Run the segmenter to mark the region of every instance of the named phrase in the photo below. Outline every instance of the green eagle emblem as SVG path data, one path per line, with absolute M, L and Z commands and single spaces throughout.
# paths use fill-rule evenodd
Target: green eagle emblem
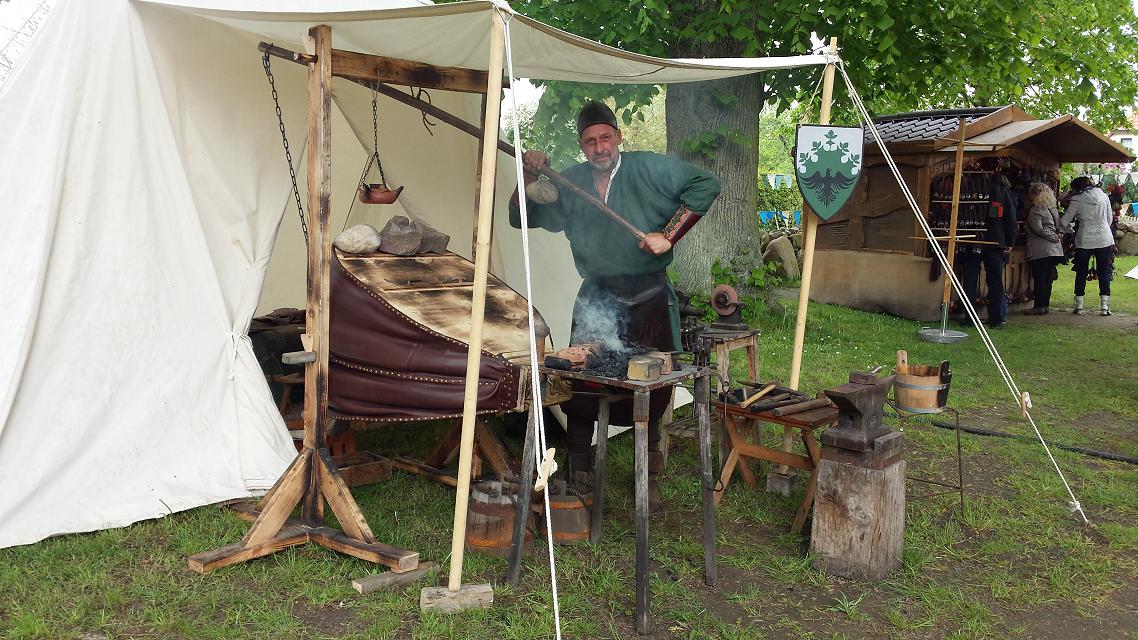
M 798 128 L 795 166 L 798 185 L 806 203 L 821 220 L 828 220 L 845 204 L 858 180 L 862 163 L 863 133 L 861 127 L 837 127 L 813 125 L 803 125 Z

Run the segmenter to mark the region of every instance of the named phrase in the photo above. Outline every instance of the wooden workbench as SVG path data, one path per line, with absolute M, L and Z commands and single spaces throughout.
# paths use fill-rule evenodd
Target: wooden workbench
M 814 500 L 816 485 L 816 468 L 821 459 L 821 451 L 814 432 L 836 424 L 839 411 L 833 407 L 824 407 L 781 416 L 776 416 L 769 412 L 754 412 L 718 401 L 712 401 L 712 410 L 723 420 L 730 443 L 730 451 L 724 464 L 714 499 L 716 505 L 720 502 L 737 466 L 747 485 L 753 488 L 759 487 L 748 464 L 738 464 L 741 457 L 767 461 L 809 471 L 811 475 L 791 529 L 795 533 L 800 533 Z M 780 425 L 797 431 L 807 451 L 805 456 L 748 442 L 745 437 L 748 432 L 758 434 L 763 421 Z

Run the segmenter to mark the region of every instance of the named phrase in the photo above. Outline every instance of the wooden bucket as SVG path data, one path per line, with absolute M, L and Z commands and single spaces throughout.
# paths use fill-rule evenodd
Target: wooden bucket
M 472 487 L 468 511 L 465 539 L 466 549 L 507 558 L 512 543 L 518 487 L 516 483 L 492 480 L 480 482 Z M 528 522 L 523 540 L 523 552 L 532 547 L 532 534 Z
M 563 545 L 572 545 L 589 539 L 591 530 L 590 524 L 591 520 L 592 492 L 579 492 L 567 488 L 564 480 L 551 483 L 549 497 L 550 521 L 553 543 Z M 544 516 L 540 516 L 540 521 L 543 528 L 545 523 Z
M 951 377 L 949 361 L 942 361 L 939 366 L 913 365 L 908 363 L 906 350 L 898 350 L 897 355 L 897 364 L 893 371 L 896 376 L 894 383 L 894 400 L 901 410 L 911 413 L 937 413 L 943 411 L 946 405 Z

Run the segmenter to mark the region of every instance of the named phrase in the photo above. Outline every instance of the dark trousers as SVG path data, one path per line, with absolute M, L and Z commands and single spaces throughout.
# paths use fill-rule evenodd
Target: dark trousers
M 1049 256 L 1028 261 L 1033 285 L 1034 307 L 1039 308 L 1049 307 L 1053 283 L 1053 275 L 1055 267 L 1062 261 L 1062 257 L 1056 256 Z
M 580 392 L 597 392 L 600 388 L 589 388 L 577 382 L 574 387 L 574 396 L 560 406 L 568 418 L 566 427 L 569 451 L 570 455 L 588 455 L 591 451 L 591 441 L 599 407 L 598 397 Z M 671 393 L 671 387 L 650 392 L 648 435 L 648 447 L 650 451 L 658 451 L 660 438 L 659 423 L 667 408 Z M 633 425 L 632 409 L 633 403 L 632 398 L 612 403 L 610 410 L 610 425 Z
M 982 264 L 986 274 L 988 308 L 988 322 L 993 324 L 1006 321 L 1006 309 L 1005 290 L 1003 280 L 1004 261 L 1005 257 L 1001 249 L 984 249 L 979 253 L 969 252 L 962 254 L 962 267 L 963 279 L 962 283 L 966 294 L 973 303 L 978 297 L 980 268 Z
M 1095 257 L 1099 291 L 1100 295 L 1110 295 L 1110 283 L 1112 279 L 1113 253 L 1113 246 L 1091 249 L 1076 248 L 1073 260 L 1076 276 L 1074 292 L 1075 296 L 1084 296 L 1089 268 L 1089 263 L 1091 256 Z

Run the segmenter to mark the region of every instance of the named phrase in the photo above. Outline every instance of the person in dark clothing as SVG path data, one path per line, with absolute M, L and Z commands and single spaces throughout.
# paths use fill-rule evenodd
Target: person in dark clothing
M 574 193 L 561 192 L 553 202 L 527 194 L 528 225 L 567 235 L 577 271 L 584 278 L 573 311 L 571 343 L 600 342 L 611 348 L 645 347 L 665 351 L 680 350 L 678 302 L 665 272 L 672 259 L 672 248 L 707 211 L 720 192 L 720 183 L 712 174 L 673 157 L 647 152 L 619 152 L 622 137 L 615 114 L 601 102 L 588 102 L 579 112 L 577 122 L 579 145 L 587 161 L 564 170 L 563 177 L 606 203 L 646 235 L 641 241 Z M 591 441 L 598 408 L 597 397 L 579 394 L 561 406 L 568 418 L 567 428 L 569 443 L 568 478 L 592 468 Z M 666 409 L 670 393 L 667 389 L 652 393 L 649 414 L 649 500 L 651 511 L 660 509 L 657 475 L 663 471 L 663 456 L 659 449 L 659 420 Z M 527 186 L 536 181 L 541 168 L 548 165 L 548 158 L 543 152 L 530 150 L 523 155 L 524 180 Z M 611 418 L 612 424 L 631 424 L 631 401 L 613 404 Z M 517 191 L 510 205 L 510 224 L 516 228 L 522 227 Z
M 973 302 L 978 298 L 980 269 L 982 264 L 986 275 L 988 309 L 988 325 L 992 328 L 999 328 L 1005 325 L 1007 308 L 1003 278 L 1004 266 L 1014 244 L 1018 228 L 1018 208 L 1015 195 L 1010 191 L 1010 183 L 1004 175 L 998 173 L 992 177 L 991 202 L 984 232 L 980 239 L 991 244 L 966 246 L 961 256 L 963 274 L 962 283 L 969 300 Z M 971 322 L 967 315 L 960 321 L 966 325 Z

